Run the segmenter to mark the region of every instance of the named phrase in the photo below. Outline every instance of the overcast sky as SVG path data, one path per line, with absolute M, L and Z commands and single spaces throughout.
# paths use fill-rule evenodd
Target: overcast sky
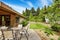
M 45 6 L 46 5 L 47 6 L 52 4 L 54 2 L 51 0 L 0 0 L 1 1 L 13 8 L 15 10 L 21 13 L 23 13 L 21 12 L 27 8 L 30 9 L 31 9 L 33 6 L 36 10 L 38 6 L 41 8 Z

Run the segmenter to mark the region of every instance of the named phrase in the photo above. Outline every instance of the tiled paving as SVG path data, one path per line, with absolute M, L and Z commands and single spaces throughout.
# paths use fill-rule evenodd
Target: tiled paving
M 29 38 L 28 36 L 29 39 L 28 40 L 41 40 L 37 33 L 31 29 L 29 31 Z M 5 32 L 6 37 L 7 37 L 11 38 L 12 36 L 11 35 L 11 31 L 7 31 L 9 32 Z M 24 36 L 20 39 L 23 40 L 27 40 L 26 37 Z

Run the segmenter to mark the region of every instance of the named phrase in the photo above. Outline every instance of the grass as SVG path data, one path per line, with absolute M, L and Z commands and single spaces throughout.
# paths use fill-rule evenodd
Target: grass
M 42 24 L 34 23 L 36 24 L 30 24 L 30 29 L 42 29 L 42 32 L 43 30 L 46 34 L 47 32 L 47 36 L 51 34 L 52 36 L 53 34 L 53 32 L 56 33 L 53 31 L 52 30 L 52 29 L 47 26 L 46 26 Z
M 42 24 L 37 24 L 39 23 L 35 24 L 30 24 L 30 29 L 41 29 L 46 28 L 48 27 Z

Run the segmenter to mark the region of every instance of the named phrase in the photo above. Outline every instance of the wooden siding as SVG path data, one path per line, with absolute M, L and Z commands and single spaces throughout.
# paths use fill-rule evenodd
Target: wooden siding
M 5 3 L 0 2 L 0 15 L 10 15 L 10 26 L 14 27 L 18 27 L 15 25 L 18 25 L 18 23 L 16 23 L 16 17 L 20 17 L 20 21 L 18 22 L 22 22 L 25 18 L 25 17 L 21 15 L 21 14 L 17 12 L 7 5 L 3 4 Z

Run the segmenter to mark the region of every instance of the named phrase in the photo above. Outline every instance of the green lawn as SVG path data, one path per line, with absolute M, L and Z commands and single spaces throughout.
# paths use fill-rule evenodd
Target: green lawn
M 56 33 L 53 31 L 52 30 L 52 29 L 47 26 L 44 26 L 46 25 L 35 23 L 37 24 L 30 24 L 30 29 L 42 29 L 42 32 L 43 30 L 46 34 L 47 32 L 47 35 L 53 34 L 53 32 Z
M 30 29 L 38 29 L 47 28 L 49 27 L 42 24 L 37 24 L 39 23 L 35 24 L 30 24 Z

